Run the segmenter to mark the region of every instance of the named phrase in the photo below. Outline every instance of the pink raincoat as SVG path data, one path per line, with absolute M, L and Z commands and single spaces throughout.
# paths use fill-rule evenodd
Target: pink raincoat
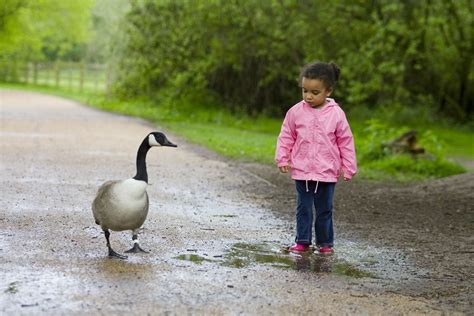
M 303 100 L 288 110 L 281 128 L 277 143 L 275 158 L 278 167 L 289 165 L 291 169 L 291 177 L 296 180 L 307 180 L 327 182 L 336 182 L 342 170 L 345 177 L 350 179 L 357 171 L 356 159 L 353 136 L 344 112 L 333 99 L 327 97 L 327 102 L 321 109 L 313 108 Z

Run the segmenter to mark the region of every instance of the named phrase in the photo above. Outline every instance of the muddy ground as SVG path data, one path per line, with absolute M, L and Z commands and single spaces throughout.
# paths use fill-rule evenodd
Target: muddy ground
M 140 237 L 141 245 L 151 253 L 132 255 L 126 260 L 108 259 L 103 233 L 93 222 L 90 205 L 98 187 L 104 180 L 129 178 L 135 174 L 134 164 L 137 147 L 145 135 L 156 128 L 143 121 L 97 111 L 64 99 L 37 94 L 0 90 L 1 114 L 0 139 L 1 152 L 0 239 L 0 313 L 5 315 L 114 314 L 263 314 L 416 314 L 471 313 L 473 297 L 473 275 L 474 173 L 408 185 L 357 180 L 337 185 L 335 203 L 336 253 L 330 256 L 289 254 L 284 250 L 293 240 L 295 195 L 292 181 L 270 166 L 230 161 L 168 133 L 170 139 L 179 144 L 178 148 L 153 148 L 148 155 L 150 212 Z M 122 252 L 131 246 L 130 232 L 112 232 L 111 241 L 115 251 Z

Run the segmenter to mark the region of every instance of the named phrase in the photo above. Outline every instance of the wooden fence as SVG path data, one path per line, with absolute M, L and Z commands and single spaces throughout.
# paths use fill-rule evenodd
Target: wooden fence
M 110 80 L 106 66 L 99 64 L 89 64 L 77 62 L 52 62 L 35 63 L 31 62 L 20 66 L 14 65 L 10 65 L 1 73 L 0 80 L 7 82 L 15 82 L 46 86 L 65 88 L 72 91 L 85 92 L 103 92 L 107 91 Z

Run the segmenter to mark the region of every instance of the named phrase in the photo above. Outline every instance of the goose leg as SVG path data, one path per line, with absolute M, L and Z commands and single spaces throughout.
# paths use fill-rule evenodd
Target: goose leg
M 121 255 L 115 252 L 111 247 L 109 239 L 110 235 L 110 234 L 109 230 L 104 230 L 105 237 L 107 242 L 108 252 L 108 256 L 112 258 L 125 259 L 127 258 L 127 256 Z
M 138 233 L 134 231 L 133 233 L 132 240 L 134 243 L 133 247 L 125 252 L 128 253 L 137 253 L 141 252 L 143 253 L 147 253 L 149 252 L 144 250 L 139 246 L 138 241 Z

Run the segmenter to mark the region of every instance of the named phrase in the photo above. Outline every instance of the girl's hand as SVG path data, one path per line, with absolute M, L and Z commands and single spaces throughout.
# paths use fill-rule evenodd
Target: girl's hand
M 288 173 L 290 170 L 290 166 L 288 165 L 284 166 L 279 167 L 280 172 L 283 173 Z
M 349 181 L 352 179 L 350 177 L 346 177 L 344 174 L 344 172 L 342 172 L 342 174 L 344 181 Z

